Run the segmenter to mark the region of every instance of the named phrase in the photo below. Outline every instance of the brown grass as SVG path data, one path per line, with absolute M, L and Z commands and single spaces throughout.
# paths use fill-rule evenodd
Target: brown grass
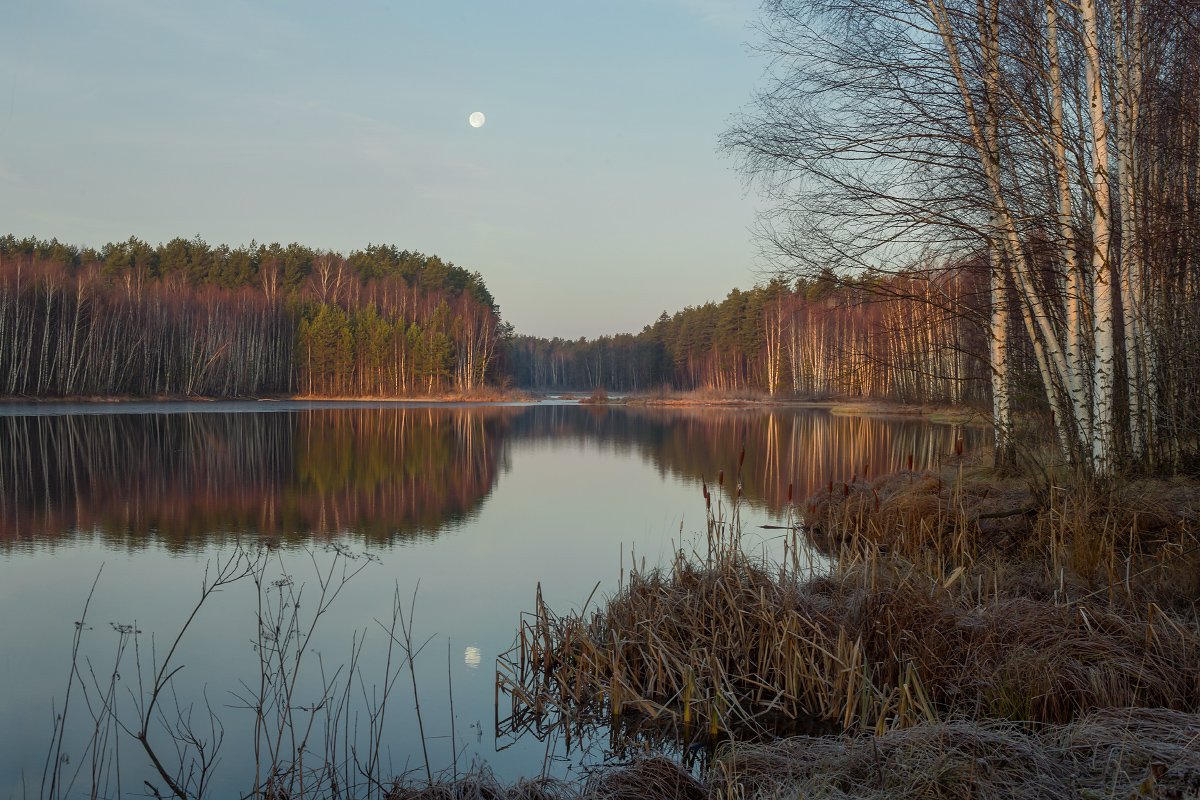
M 683 744 L 786 732 L 885 731 L 962 717 L 1063 724 L 1096 709 L 1122 706 L 1200 711 L 1200 627 L 1196 615 L 1195 535 L 1187 507 L 1174 516 L 1163 512 L 1161 497 L 1174 491 L 1142 485 L 1100 492 L 1052 490 L 1050 508 L 1038 507 L 1032 491 L 986 482 L 983 473 L 962 472 L 955 477 L 903 474 L 870 483 L 837 486 L 810 502 L 808 515 L 837 556 L 837 569 L 815 579 L 801 568 L 796 538 L 784 563 L 758 563 L 741 552 L 737 522 L 709 518 L 707 550 L 698 554 L 679 553 L 666 569 L 632 570 L 616 595 L 590 614 L 554 615 L 538 598 L 536 611 L 522 620 L 516 645 L 503 662 L 498 686 L 510 701 L 512 730 L 558 723 L 580 726 L 648 720 L 670 730 Z M 1020 514 L 986 517 L 1015 503 Z
M 809 527 L 793 529 L 781 563 L 758 562 L 742 552 L 737 514 L 727 520 L 711 508 L 703 553 L 678 553 L 663 569 L 631 569 L 614 595 L 592 612 L 556 615 L 538 598 L 498 676 L 498 696 L 511 704 L 510 731 L 561 726 L 577 734 L 600 727 L 662 731 L 681 749 L 724 742 L 728 747 L 704 787 L 710 797 L 1200 797 L 1200 549 L 1197 538 L 1200 486 L 1188 481 L 1021 483 L 966 465 L 938 474 L 897 473 L 874 481 L 830 486 L 800 509 Z M 813 576 L 800 556 L 808 538 L 832 557 L 833 569 Z M 777 735 L 810 734 L 763 745 Z
M 429 785 L 395 785 L 386 800 L 700 800 L 800 798 L 807 800 L 889 800 L 893 798 L 919 800 L 1041 800 L 1119 798 L 1200 798 L 1200 715 L 1148 709 L 1115 709 L 1091 713 L 1072 725 L 1031 728 L 1009 722 L 956 720 L 924 724 L 874 735 L 785 738 L 768 744 L 735 744 L 722 748 L 710 770 L 698 777 L 664 757 L 645 757 L 624 765 L 602 768 L 586 781 L 570 782 L 538 779 L 503 787 L 486 771 Z
M 813 544 L 827 554 L 853 563 L 884 557 L 906 560 L 942 577 L 961 567 L 975 569 L 979 564 L 1007 565 L 1011 587 L 1042 595 L 1046 585 L 1056 584 L 1061 600 L 1074 595 L 1103 595 L 1112 603 L 1132 602 L 1143 607 L 1152 603 L 1194 615 L 1194 604 L 1200 597 L 1200 483 L 1190 480 L 1125 480 L 1102 484 L 1084 480 L 1047 480 L 1040 484 L 998 477 L 988 469 L 962 468 L 933 473 L 900 472 L 868 482 L 834 484 L 808 501 L 801 511 Z
M 788 739 L 768 745 L 734 746 L 718 762 L 712 782 L 713 795 L 759 798 L 952 798 L 1063 798 L 1200 797 L 1200 716 L 1142 709 L 1122 709 L 1092 713 L 1071 726 L 1048 726 L 1036 731 L 1000 721 L 973 722 L 961 720 L 924 725 L 874 736 L 848 738 Z

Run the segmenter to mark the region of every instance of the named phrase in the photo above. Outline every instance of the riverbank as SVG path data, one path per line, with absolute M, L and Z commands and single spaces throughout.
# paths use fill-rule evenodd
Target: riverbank
M 687 777 L 687 797 L 810 797 L 838 788 L 837 797 L 1198 797 L 1200 788 L 1200 482 L 1188 479 L 1108 482 L 1010 480 L 981 469 L 956 469 L 832 485 L 794 510 L 805 526 L 791 528 L 783 559 L 766 561 L 742 551 L 738 513 L 708 493 L 708 542 L 656 570 L 631 569 L 620 590 L 591 612 L 558 615 L 539 602 L 523 624 L 511 659 L 501 662 L 501 685 L 516 725 L 549 717 L 568 731 L 608 723 L 688 754 L 698 745 L 712 750 L 711 768 L 701 781 Z M 828 559 L 823 569 L 802 556 L 812 548 Z M 573 797 L 612 796 L 585 785 Z
M 863 737 L 793 738 L 768 744 L 736 745 L 722 751 L 699 777 L 666 757 L 639 757 L 628 764 L 602 769 L 580 783 L 535 778 L 506 788 L 485 771 L 441 779 L 432 785 L 395 785 L 387 800 L 442 800 L 446 798 L 519 798 L 523 800 L 695 800 L 828 798 L 870 800 L 980 800 L 1086 800 L 1142 798 L 1200 798 L 1200 715 L 1119 709 L 1089 714 L 1072 724 L 1029 729 L 1003 721 L 930 723 Z

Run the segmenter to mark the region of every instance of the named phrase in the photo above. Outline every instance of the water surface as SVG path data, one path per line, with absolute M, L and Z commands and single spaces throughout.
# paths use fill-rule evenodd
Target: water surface
M 733 487 L 740 451 L 746 452 L 741 480 L 752 545 L 770 549 L 776 532 L 752 527 L 786 520 L 789 488 L 799 499 L 832 481 L 937 463 L 962 439 L 968 452 L 983 446 L 984 432 L 911 419 L 840 416 L 813 409 L 656 409 L 558 404 L 489 406 L 339 403 L 142 403 L 0 407 L 0 642 L 0 798 L 38 795 L 54 713 L 64 701 L 74 625 L 98 573 L 80 659 L 104 681 L 112 671 L 120 625 L 137 625 L 145 648 L 153 635 L 159 648 L 180 629 L 214 561 L 240 548 L 270 559 L 266 577 L 304 587 L 306 605 L 317 595 L 319 570 L 363 567 L 320 620 L 295 693 L 298 707 L 314 697 L 364 634 L 357 687 L 359 713 L 378 699 L 395 596 L 415 602 L 416 640 L 429 642 L 415 663 L 426 743 L 433 770 L 484 761 L 503 779 L 538 774 L 548 759 L 546 743 L 496 735 L 494 694 L 494 659 L 511 645 L 519 614 L 532 608 L 536 588 L 558 610 L 581 605 L 596 584 L 610 592 L 631 557 L 659 564 L 704 529 L 700 481 Z M 181 709 L 206 699 L 225 727 L 214 797 L 248 788 L 252 775 L 252 717 L 237 698 L 258 672 L 255 650 L 257 594 L 245 580 L 210 598 L 176 654 Z M 424 765 L 409 676 L 404 672 L 389 700 L 381 757 L 396 772 Z M 120 754 L 122 791 L 141 795 L 145 765 L 125 743 Z M 74 697 L 67 754 L 77 765 L 90 718 Z M 136 671 L 126 656 L 122 697 L 136 693 Z M 91 783 L 85 773 L 74 784 L 82 797 Z M 552 770 L 570 770 L 572 761 L 551 759 Z

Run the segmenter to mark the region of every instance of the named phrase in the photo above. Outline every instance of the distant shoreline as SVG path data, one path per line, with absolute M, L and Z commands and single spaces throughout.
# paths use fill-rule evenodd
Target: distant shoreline
M 929 406 L 872 399 L 812 399 L 702 395 L 659 396 L 639 395 L 617 396 L 610 399 L 596 399 L 581 393 L 565 392 L 560 393 L 509 390 L 478 394 L 447 394 L 424 396 L 333 396 L 289 395 L 254 397 L 219 397 L 176 395 L 144 396 L 0 397 L 0 406 L 45 406 L 51 408 L 69 405 L 112 406 L 127 404 L 158 404 L 183 403 L 206 404 L 238 403 L 270 405 L 277 403 L 336 404 L 386 404 L 420 406 L 428 404 L 474 406 L 537 404 L 547 400 L 571 402 L 593 407 L 616 406 L 659 408 L 709 408 L 742 409 L 796 408 L 825 410 L 834 415 L 857 416 L 892 416 L 920 418 L 942 423 L 987 426 L 991 424 L 990 418 L 981 410 L 969 407 Z
M 195 395 L 111 396 L 30 397 L 24 396 L 0 396 L 0 404 L 45 405 L 80 404 L 160 403 L 219 403 L 230 402 L 253 403 L 299 402 L 409 403 L 455 403 L 470 404 L 523 403 L 536 402 L 538 398 L 526 392 L 514 391 L 498 391 L 494 393 L 482 393 L 477 395 L 457 393 L 423 396 L 329 396 L 297 394 L 293 395 L 236 396 L 220 397 Z
M 799 408 L 824 409 L 835 415 L 860 416 L 889 416 L 918 417 L 940 422 L 986 426 L 991 426 L 991 418 L 984 412 L 974 407 L 911 404 L 888 400 L 847 398 L 807 399 L 780 397 L 722 397 L 718 395 L 698 394 L 694 395 L 664 396 L 634 395 L 608 400 L 582 399 L 581 403 L 592 405 L 617 405 L 659 407 L 771 408 Z

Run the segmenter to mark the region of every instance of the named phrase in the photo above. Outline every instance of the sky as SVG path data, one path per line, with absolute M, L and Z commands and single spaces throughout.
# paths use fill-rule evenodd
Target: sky
M 570 338 L 639 330 L 661 313 L 722 298 L 732 288 L 753 285 L 762 269 L 751 231 L 757 204 L 717 141 L 735 113 L 749 102 L 766 66 L 749 48 L 758 0 L 367 0 L 335 3 L 300 0 L 5 0 L 0 6 L 0 232 L 94 246 L 135 236 L 151 243 L 198 235 L 210 243 L 293 242 L 343 252 L 380 242 L 436 255 L 483 275 L 505 317 L 521 333 Z M 477 130 L 466 121 L 473 110 L 488 118 Z

